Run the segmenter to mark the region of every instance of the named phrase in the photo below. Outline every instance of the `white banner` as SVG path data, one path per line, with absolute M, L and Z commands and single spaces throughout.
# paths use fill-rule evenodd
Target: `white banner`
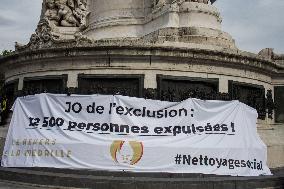
M 118 171 L 147 172 L 196 173 L 242 176 L 272 175 L 266 164 L 267 158 L 267 150 L 257 133 L 256 125 L 257 117 L 257 111 L 238 101 L 225 102 L 221 101 L 206 101 L 195 99 L 189 99 L 180 103 L 149 100 L 119 96 L 112 96 L 94 95 L 90 96 L 41 94 L 17 99 L 13 107 L 13 115 L 6 142 L 1 164 L 5 167 L 46 167 L 80 169 L 89 169 Z

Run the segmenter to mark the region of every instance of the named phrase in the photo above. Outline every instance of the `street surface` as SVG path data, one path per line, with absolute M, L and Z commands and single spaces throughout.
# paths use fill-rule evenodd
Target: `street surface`
M 72 188 L 62 187 L 46 186 L 30 184 L 14 182 L 0 180 L 0 189 L 40 189 L 38 188 L 43 189 L 79 189 L 77 188 Z

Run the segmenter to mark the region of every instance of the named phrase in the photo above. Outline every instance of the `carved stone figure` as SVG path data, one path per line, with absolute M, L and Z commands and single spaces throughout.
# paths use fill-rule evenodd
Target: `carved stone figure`
M 76 0 L 77 4 L 77 6 L 73 12 L 75 17 L 79 20 L 80 25 L 81 29 L 82 27 L 86 27 L 87 23 L 87 16 L 91 13 L 87 11 L 87 4 L 86 0 Z
M 58 14 L 62 20 L 61 21 L 61 26 L 69 27 L 72 26 L 74 27 L 79 26 L 79 23 L 75 18 L 71 9 L 72 8 L 70 8 L 66 5 L 62 4 L 58 4 L 58 9 L 59 7 Z
M 189 2 L 195 2 L 207 4 L 209 3 L 209 0 L 177 0 L 178 3 Z
M 58 14 L 58 10 L 56 8 L 55 4 L 55 0 L 46 0 L 46 11 L 44 15 L 46 19 L 48 19 L 51 24 L 58 26 L 59 24 L 59 19 L 60 19 Z
M 72 10 L 76 7 L 75 6 L 74 0 L 67 0 L 67 4 Z
M 153 5 L 154 9 L 164 6 L 166 4 L 167 0 L 154 0 L 154 1 Z
M 158 0 L 157 3 L 158 6 L 162 6 L 162 5 L 166 4 L 166 0 Z
M 55 26 L 74 27 L 81 27 L 81 29 L 85 29 L 87 25 L 87 17 L 90 13 L 87 9 L 87 0 L 45 0 L 45 4 L 46 10 L 44 14 L 44 18 L 48 20 L 51 26 Z

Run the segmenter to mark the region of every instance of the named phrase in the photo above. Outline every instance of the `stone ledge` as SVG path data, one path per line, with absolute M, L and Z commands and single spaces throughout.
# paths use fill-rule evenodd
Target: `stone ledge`
M 77 188 L 68 187 L 52 186 L 45 185 L 31 184 L 21 182 L 17 182 L 4 180 L 0 180 L 0 188 L 2 189 L 6 188 L 4 189 L 20 189 L 18 188 L 25 189 L 40 189 L 38 188 L 45 189 L 79 189 Z
M 137 173 L 113 172 L 105 172 L 101 171 L 97 172 L 93 171 L 83 171 L 52 169 L 40 171 L 34 170 L 10 168 L 0 168 L 0 179 L 21 182 L 45 185 L 51 185 L 71 187 L 82 187 L 115 188 L 124 188 L 126 187 L 132 189 L 145 188 L 181 189 L 185 188 L 200 189 L 220 189 L 224 188 L 229 189 L 242 189 L 265 188 L 284 188 L 284 175 L 272 176 L 248 177 L 213 176 L 213 175 L 204 177 L 188 174 L 184 177 L 185 174 L 173 174 L 157 173 L 157 177 L 153 177 L 153 173 L 140 175 Z
M 83 47 L 66 47 L 60 46 L 60 44 L 55 48 L 29 51 L 17 52 L 10 56 L 0 58 L 0 65 L 5 68 L 9 65 L 14 67 L 18 64 L 22 64 L 26 62 L 31 63 L 38 60 L 49 59 L 64 58 L 66 59 L 71 58 L 73 59 L 93 56 L 94 57 L 100 56 L 101 57 L 111 58 L 117 55 L 121 56 L 134 58 L 135 57 L 162 57 L 166 59 L 169 58 L 186 59 L 190 58 L 194 61 L 208 62 L 208 64 L 220 65 L 230 67 L 235 67 L 244 68 L 244 65 L 249 70 L 276 76 L 281 68 L 272 62 L 260 58 L 256 55 L 252 56 L 253 55 L 240 52 L 226 51 L 223 52 L 210 50 L 178 47 L 142 45 L 133 46 L 129 45 L 115 45 L 111 40 L 109 46 L 107 42 L 97 46 Z

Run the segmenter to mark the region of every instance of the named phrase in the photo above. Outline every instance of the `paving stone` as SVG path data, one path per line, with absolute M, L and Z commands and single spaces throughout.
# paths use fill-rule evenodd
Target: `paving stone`
M 170 174 L 143 174 L 143 178 L 142 175 L 129 173 L 120 175 L 115 172 L 112 177 L 110 172 L 97 172 L 93 171 L 92 173 L 83 171 L 83 172 L 78 171 L 77 175 L 75 170 L 70 173 L 65 173 L 67 170 L 50 169 L 43 171 L 27 169 L 4 168 L 0 168 L 0 179 L 8 180 L 12 181 L 45 185 L 50 185 L 70 187 L 87 188 L 120 189 L 198 189 L 257 189 L 261 188 L 268 189 L 284 188 L 284 175 L 282 174 L 274 176 L 262 177 L 237 177 L 223 176 L 209 175 L 196 177 L 196 175 L 183 175 L 178 179 L 176 175 Z M 280 170 L 279 173 L 283 173 Z

